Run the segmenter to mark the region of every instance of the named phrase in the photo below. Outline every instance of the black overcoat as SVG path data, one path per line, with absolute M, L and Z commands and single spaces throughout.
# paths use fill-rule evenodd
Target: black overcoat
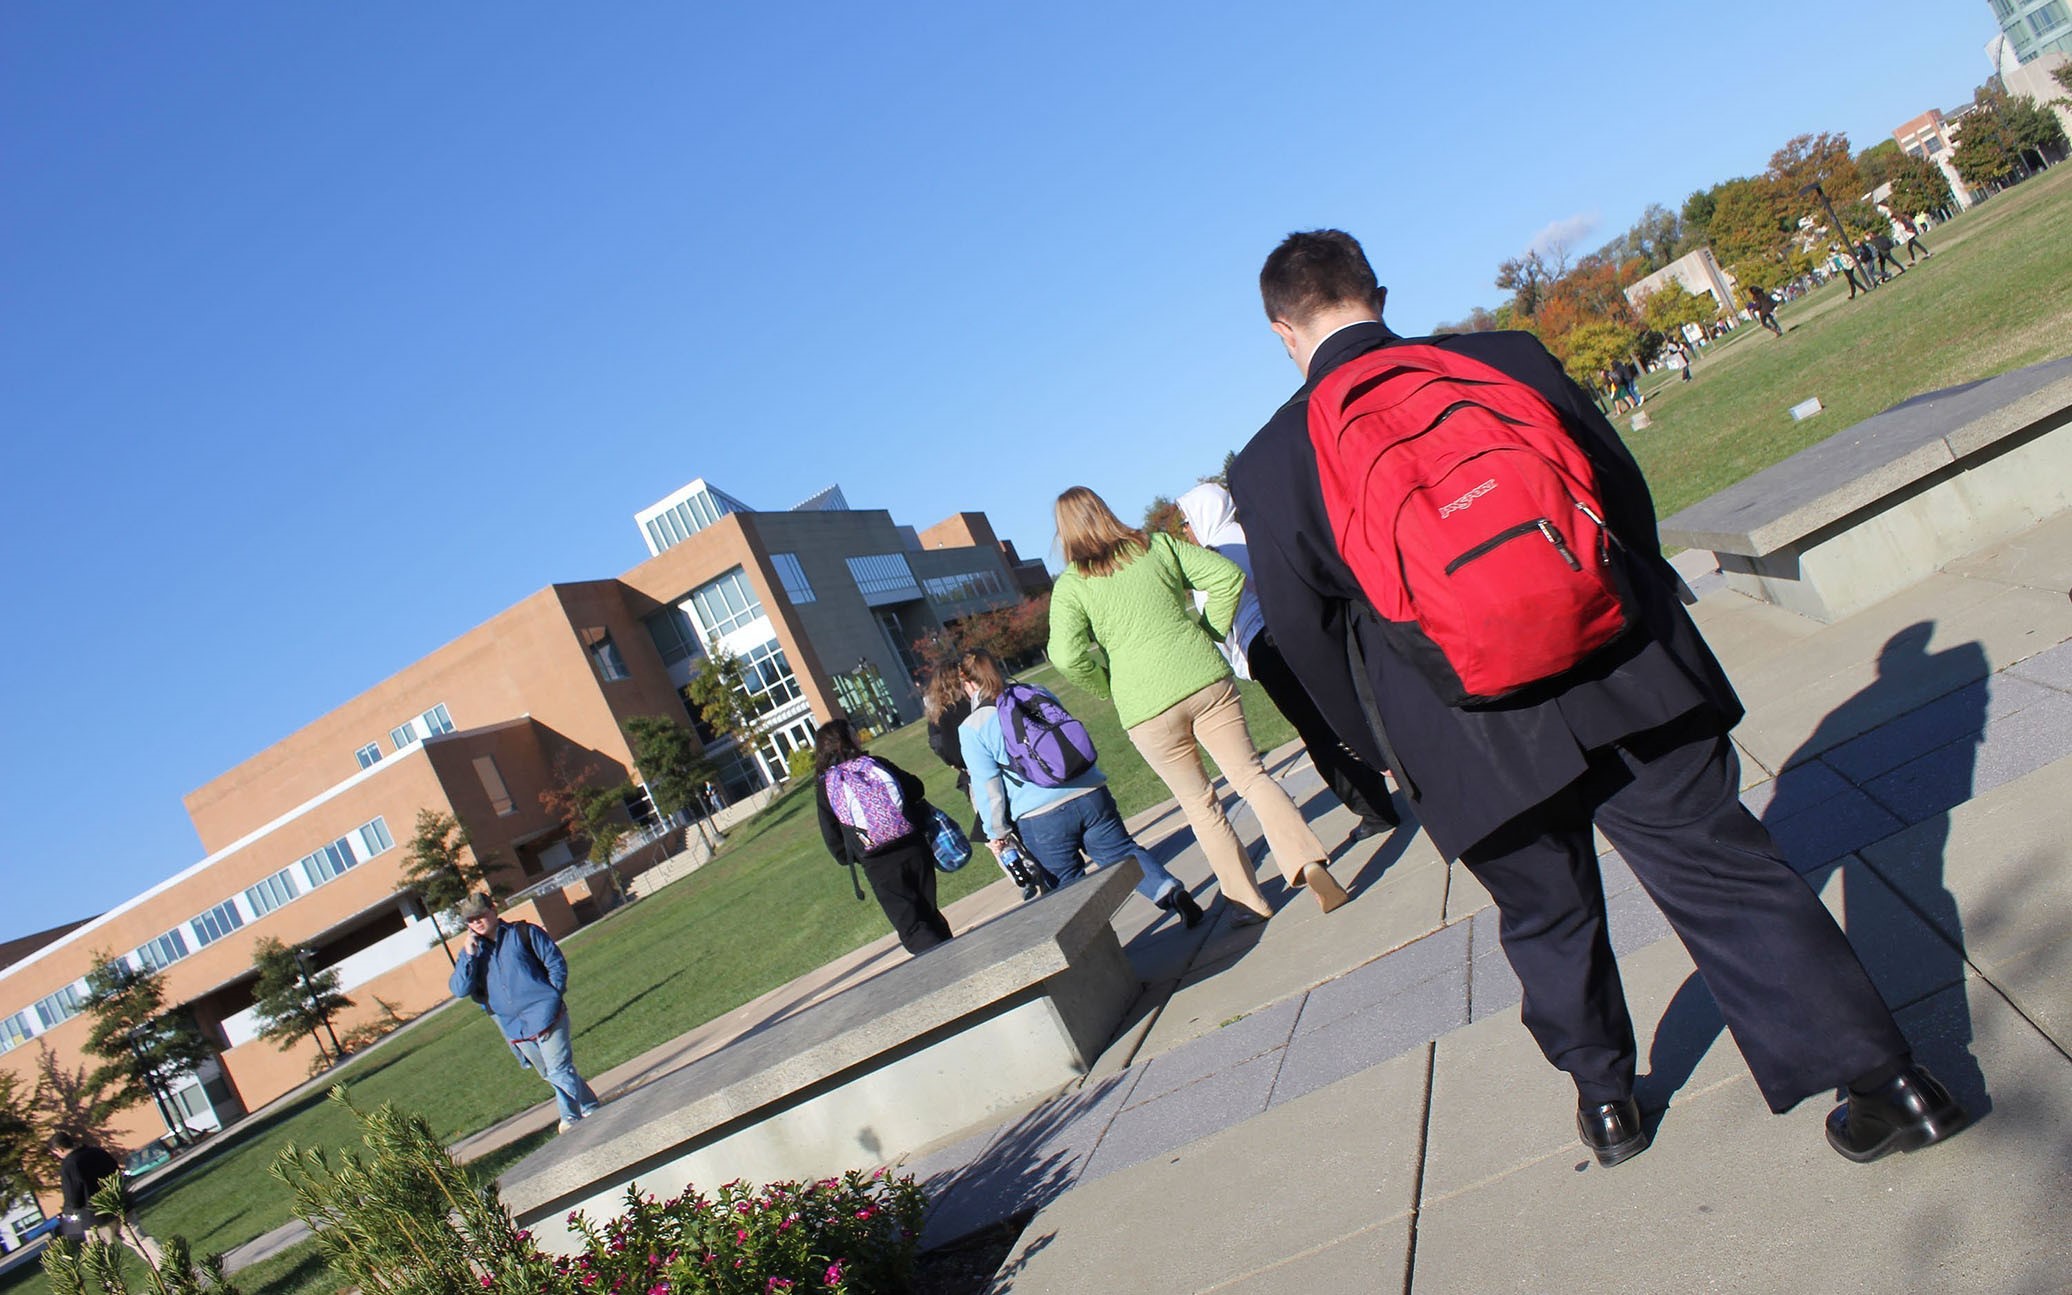
M 1734 689 L 1677 598 L 1678 578 L 1661 555 L 1652 501 L 1639 467 L 1609 422 L 1536 339 L 1523 332 L 1492 332 L 1418 339 L 1469 355 L 1533 387 L 1550 402 L 1597 470 L 1610 528 L 1627 552 L 1636 624 L 1623 638 L 1568 674 L 1501 703 L 1466 710 L 1448 705 L 1419 672 L 1392 652 L 1370 613 L 1351 616 L 1397 773 L 1435 844 L 1450 859 L 1559 791 L 1585 772 L 1587 751 L 1702 710 L 1724 733 L 1743 713 Z M 1316 381 L 1353 357 L 1401 340 L 1375 322 L 1352 325 L 1328 337 L 1314 355 L 1307 382 L 1247 444 L 1230 473 L 1230 486 L 1250 545 L 1255 591 L 1281 653 L 1343 740 L 1376 765 L 1387 760 L 1356 690 L 1344 633 L 1349 613 L 1367 604 L 1334 544 L 1307 426 L 1307 398 Z

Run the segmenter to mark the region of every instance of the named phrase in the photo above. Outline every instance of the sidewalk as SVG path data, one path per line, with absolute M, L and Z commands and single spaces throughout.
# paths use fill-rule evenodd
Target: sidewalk
M 2072 603 L 2072 515 L 1959 565 L 1843 623 L 1824 627 L 1695 578 L 1697 617 L 1750 707 L 1739 730 L 1746 794 L 1845 925 L 1924 1059 L 1980 1117 L 1977 1127 L 1921 1155 L 1851 1166 L 1823 1143 L 1824 1101 L 1770 1117 L 1679 942 L 1614 854 L 1604 860 L 1610 920 L 1644 1053 L 1643 1103 L 1661 1114 L 1654 1148 L 1613 1172 L 1597 1168 L 1573 1133 L 1573 1089 L 1540 1056 L 1517 1018 L 1518 987 L 1499 948 L 1488 896 L 1412 827 L 1341 851 L 1333 867 L 1355 900 L 1327 918 L 1275 880 L 1262 882 L 1281 911 L 1267 926 L 1231 931 L 1222 904 L 1192 933 L 1133 898 L 1114 923 L 1147 988 L 1089 1077 L 999 1125 L 911 1157 L 901 1168 L 929 1184 L 931 1246 L 1033 1212 L 996 1285 L 1002 1291 L 1794 1292 L 2064 1292 L 2072 1216 L 2072 953 L 2063 934 L 2072 905 Z M 889 936 L 604 1074 L 595 1084 L 610 1097 L 872 976 L 902 957 Z M 1170 802 L 1131 821 L 1140 839 L 1201 895 L 1210 871 Z M 1342 840 L 1352 821 L 1293 746 L 1274 753 L 1275 768 L 1328 844 Z M 469 1160 L 552 1128 L 546 1103 L 457 1145 Z M 1004 883 L 951 906 L 961 932 L 1020 902 Z M 234 1267 L 300 1237 L 293 1224 L 234 1253 Z M 1238 830 L 1260 850 L 1249 812 L 1232 807 Z
M 1739 731 L 1747 796 L 1845 926 L 1926 1061 L 1980 1120 L 1948 1145 L 1857 1167 L 1824 1145 L 1824 1100 L 1770 1117 L 1680 944 L 1614 855 L 1605 860 L 1610 919 L 1644 1052 L 1643 1104 L 1662 1113 L 1653 1149 L 1615 1172 L 1598 1169 L 1573 1133 L 1573 1089 L 1540 1056 L 1517 1018 L 1518 989 L 1495 941 L 1494 911 L 1475 881 L 1414 833 L 1358 846 L 1336 865 L 1356 901 L 1327 918 L 1297 895 L 1266 928 L 1140 929 L 1130 907 L 1116 921 L 1149 986 L 1133 1023 L 1084 1083 L 1006 1124 L 908 1162 L 931 1187 L 931 1244 L 1034 1210 L 996 1285 L 1017 1291 L 1725 1291 L 2060 1292 L 2072 1287 L 2072 958 L 2063 932 L 2072 909 L 2072 601 L 2072 517 L 2061 517 L 1840 624 L 1823 627 L 1701 581 L 1697 615 L 1751 710 Z M 1282 775 L 1329 842 L 1350 824 L 1304 761 L 1286 761 Z M 1208 877 L 1198 850 L 1174 850 L 1169 809 L 1135 824 L 1187 882 Z

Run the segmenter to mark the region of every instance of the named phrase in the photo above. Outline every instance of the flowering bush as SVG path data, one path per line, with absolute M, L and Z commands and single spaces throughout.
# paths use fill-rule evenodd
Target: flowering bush
M 568 1221 L 585 1244 L 573 1257 L 545 1254 L 529 1231 L 517 1228 L 493 1184 L 475 1184 L 435 1138 L 426 1122 L 385 1105 L 370 1114 L 353 1107 L 341 1086 L 332 1095 L 361 1122 L 367 1157 L 287 1148 L 271 1171 L 295 1193 L 295 1214 L 312 1227 L 329 1266 L 369 1295 L 479 1295 L 481 1289 L 555 1295 L 872 1295 L 909 1290 L 925 1202 L 915 1181 L 854 1171 L 808 1184 L 781 1182 L 758 1188 L 737 1180 L 709 1198 L 695 1191 L 660 1201 L 629 1187 L 623 1214 L 600 1225 L 574 1214 Z
M 712 1199 L 694 1191 L 663 1201 L 628 1190 L 624 1214 L 599 1226 L 576 1214 L 569 1221 L 586 1243 L 582 1254 L 535 1260 L 523 1277 L 524 1289 L 602 1295 L 747 1295 L 894 1292 L 910 1289 L 923 1209 L 923 1195 L 911 1178 L 891 1179 L 881 1170 L 869 1177 L 856 1171 L 806 1184 L 782 1181 L 759 1188 L 739 1181 L 723 1186 Z

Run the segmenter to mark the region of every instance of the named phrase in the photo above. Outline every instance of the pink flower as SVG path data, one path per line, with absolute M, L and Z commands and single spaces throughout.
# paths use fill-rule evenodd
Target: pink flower
M 738 1228 L 735 1234 L 737 1243 L 745 1243 L 748 1237 L 747 1231 Z
M 838 1260 L 828 1266 L 824 1275 L 824 1284 L 831 1286 L 839 1283 L 842 1279 L 842 1263 Z
M 479 1277 L 479 1283 L 483 1288 L 488 1289 L 494 1285 L 494 1280 L 489 1274 L 485 1273 Z
M 515 1239 L 521 1242 L 530 1240 L 533 1234 L 528 1230 L 519 1230 L 515 1235 Z
M 856 1211 L 855 1216 L 858 1220 L 867 1220 L 874 1216 L 875 1211 L 867 1207 Z

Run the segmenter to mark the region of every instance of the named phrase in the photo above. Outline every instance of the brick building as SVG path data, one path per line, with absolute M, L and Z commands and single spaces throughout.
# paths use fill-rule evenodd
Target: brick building
M 409 1014 L 445 1001 L 448 966 L 429 915 L 399 887 L 405 847 L 422 808 L 455 816 L 552 931 L 572 930 L 591 910 L 587 885 L 559 885 L 572 856 L 563 826 L 540 804 L 540 792 L 572 775 L 639 780 L 623 726 L 633 716 L 663 716 L 697 728 L 730 799 L 784 780 L 791 751 L 809 745 L 817 723 L 842 713 L 880 724 L 919 716 L 912 641 L 965 615 L 1014 604 L 1049 577 L 995 536 L 984 514 L 964 512 L 918 533 L 881 510 L 850 509 L 837 486 L 788 511 L 757 511 L 698 480 L 635 516 L 650 556 L 619 577 L 547 586 L 190 793 L 184 801 L 206 857 L 88 921 L 0 944 L 0 1065 L 33 1083 L 40 1043 L 70 1066 L 80 1065 L 86 974 L 102 954 L 163 970 L 169 1001 L 187 1006 L 221 1058 L 177 1087 L 183 1119 L 212 1129 L 300 1084 L 317 1058 L 313 1042 L 283 1052 L 259 1038 L 252 1016 L 252 948 L 262 936 L 312 951 L 316 967 L 336 969 L 357 1006 L 339 1030 L 378 1016 L 377 998 Z M 738 658 L 765 737 L 756 750 L 742 751 L 695 720 L 682 695 L 716 643 Z M 149 1107 L 128 1111 L 123 1133 L 133 1146 L 164 1131 Z

